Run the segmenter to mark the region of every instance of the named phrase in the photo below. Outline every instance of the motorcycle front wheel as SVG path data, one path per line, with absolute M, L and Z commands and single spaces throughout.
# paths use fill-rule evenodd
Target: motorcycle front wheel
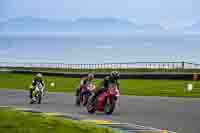
M 80 106 L 80 96 L 76 96 L 76 97 L 75 101 L 76 99 L 75 104 L 78 106 Z
M 114 97 L 113 97 L 111 101 L 109 98 L 106 98 L 106 103 L 104 108 L 104 112 L 109 115 L 113 113 L 116 105 L 116 101 Z
M 82 97 L 83 101 L 82 102 L 83 106 L 86 106 L 87 102 L 87 98 L 86 95 L 83 95 L 83 99 Z
M 92 114 L 96 112 L 95 106 L 92 102 L 92 97 L 93 99 L 92 95 L 88 100 L 88 102 L 86 106 L 88 113 Z
M 42 92 L 40 90 L 37 95 L 37 100 L 38 102 L 36 103 L 41 104 L 42 98 Z

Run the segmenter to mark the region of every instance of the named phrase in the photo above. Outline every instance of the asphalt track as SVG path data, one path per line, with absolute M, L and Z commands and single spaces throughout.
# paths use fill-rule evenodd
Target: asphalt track
M 122 96 L 120 99 L 120 108 L 117 109 L 112 116 L 107 116 L 103 114 L 99 113 L 92 115 L 88 114 L 83 108 L 77 107 L 74 104 L 74 99 L 71 94 L 57 93 L 49 93 L 44 99 L 43 104 L 39 105 L 36 104 L 32 105 L 29 104 L 28 93 L 24 91 L 9 90 L 3 89 L 5 90 L 0 89 L 0 106 L 7 106 L 18 107 L 39 109 L 43 111 L 52 112 L 59 112 L 68 113 L 76 115 L 85 115 L 97 119 L 97 118 L 110 119 L 121 122 L 130 123 L 162 129 L 165 129 L 177 132 L 178 133 L 200 133 L 200 99 L 196 98 L 178 98 L 156 97 L 152 97 L 132 96 L 130 97 L 126 96 Z

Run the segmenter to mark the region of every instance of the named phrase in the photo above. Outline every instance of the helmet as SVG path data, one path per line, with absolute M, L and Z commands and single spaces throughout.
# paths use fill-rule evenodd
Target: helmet
M 88 77 L 90 80 L 94 79 L 94 74 L 90 73 L 89 72 Z
M 112 71 L 114 72 L 111 72 L 110 76 L 114 79 L 116 80 L 119 79 L 120 75 L 117 71 Z
M 37 79 L 38 78 L 42 78 L 43 77 L 41 73 L 37 73 L 39 74 L 36 74 Z

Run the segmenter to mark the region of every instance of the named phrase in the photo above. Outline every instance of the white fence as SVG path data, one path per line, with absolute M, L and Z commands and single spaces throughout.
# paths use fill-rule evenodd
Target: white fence
M 4 62 L 0 62 L 0 67 L 17 67 L 36 68 L 57 68 L 76 69 L 109 69 L 107 68 L 114 69 L 125 69 L 134 68 L 138 68 L 159 69 L 200 69 L 200 64 L 191 63 L 183 62 L 142 62 L 124 63 L 113 63 L 95 64 L 73 64 L 55 63 L 22 63 Z

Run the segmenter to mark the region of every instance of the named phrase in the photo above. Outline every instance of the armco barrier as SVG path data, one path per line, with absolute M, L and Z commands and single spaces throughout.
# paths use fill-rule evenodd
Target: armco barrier
M 194 78 L 194 74 L 192 73 L 121 73 L 120 76 L 121 79 L 166 79 L 183 80 L 193 80 Z M 79 78 L 88 74 L 86 73 L 74 73 L 56 72 L 39 71 L 23 70 L 13 70 L 8 72 L 12 73 L 16 73 L 31 74 L 35 74 L 39 72 L 45 74 L 43 75 L 52 76 L 61 76 L 66 77 Z M 102 78 L 108 75 L 110 73 L 96 73 L 95 76 L 97 78 Z M 197 75 L 200 76 L 199 72 Z

